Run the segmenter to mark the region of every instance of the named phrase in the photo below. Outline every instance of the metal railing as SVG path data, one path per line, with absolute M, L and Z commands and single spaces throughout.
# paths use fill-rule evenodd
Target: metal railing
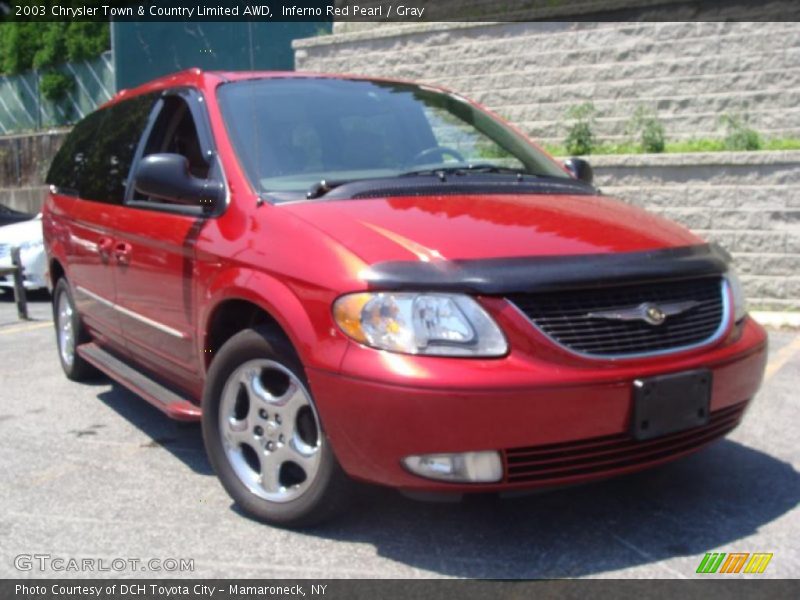
M 28 71 L 17 75 L 7 76 L 0 76 L 0 135 L 36 130 L 67 125 L 76 122 L 111 98 L 114 93 L 114 70 L 110 51 L 95 59 L 63 63 L 56 67 L 57 71 L 69 76 L 74 80 L 74 87 L 62 101 L 56 102 L 49 101 L 42 96 L 40 82 L 42 74 L 37 71 Z
M 27 307 L 27 295 L 24 286 L 24 269 L 20 257 L 20 248 L 15 246 L 11 248 L 12 267 L 0 267 L 0 277 L 5 277 L 9 275 L 13 275 L 13 287 L 18 316 L 20 320 L 30 320 Z

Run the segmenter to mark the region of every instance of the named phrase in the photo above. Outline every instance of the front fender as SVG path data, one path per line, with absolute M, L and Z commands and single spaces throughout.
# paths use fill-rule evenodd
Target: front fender
M 208 347 L 209 327 L 215 311 L 222 303 L 232 300 L 243 300 L 258 306 L 275 320 L 287 335 L 305 366 L 330 371 L 338 371 L 348 344 L 347 339 L 334 325 L 330 310 L 331 303 L 336 296 L 334 292 L 316 288 L 312 290 L 299 286 L 293 288 L 269 274 L 244 267 L 232 267 L 215 274 L 199 302 L 200 312 L 198 322 L 204 326 L 198 339 L 200 356 L 207 352 L 217 350 Z

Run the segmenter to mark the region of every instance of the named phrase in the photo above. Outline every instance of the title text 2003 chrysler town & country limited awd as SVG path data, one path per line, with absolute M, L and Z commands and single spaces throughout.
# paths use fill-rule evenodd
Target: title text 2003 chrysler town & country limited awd
M 421 493 L 500 492 L 576 483 L 643 469 L 692 452 L 734 429 L 760 384 L 766 359 L 766 333 L 746 315 L 740 286 L 724 251 L 674 224 L 602 195 L 591 185 L 591 169 L 579 159 L 560 166 L 505 122 L 454 92 L 405 82 L 293 73 L 204 73 L 192 69 L 123 93 L 76 125 L 51 165 L 44 223 L 59 356 L 67 376 L 78 381 L 99 369 L 178 420 L 201 420 L 208 457 L 227 492 L 246 512 L 271 523 L 300 526 L 319 521 L 343 506 L 354 479 Z

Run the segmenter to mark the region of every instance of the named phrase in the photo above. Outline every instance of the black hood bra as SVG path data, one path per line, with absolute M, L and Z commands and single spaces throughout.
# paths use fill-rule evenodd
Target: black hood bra
M 388 261 L 374 264 L 362 273 L 362 277 L 372 288 L 391 291 L 418 290 L 494 295 L 605 287 L 629 283 L 673 279 L 677 280 L 725 274 L 731 256 L 717 244 L 702 244 L 638 252 L 561 256 L 500 258 L 425 262 L 419 261 Z

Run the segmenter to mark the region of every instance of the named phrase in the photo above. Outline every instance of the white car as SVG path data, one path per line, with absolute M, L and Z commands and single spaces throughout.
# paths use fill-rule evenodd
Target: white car
M 46 256 L 44 251 L 41 213 L 32 219 L 0 227 L 0 267 L 7 267 L 12 265 L 11 256 L 11 248 L 17 245 L 20 249 L 20 256 L 24 271 L 24 286 L 26 290 L 34 290 L 46 288 Z M 0 277 L 0 290 L 7 289 L 13 289 L 13 275 Z

